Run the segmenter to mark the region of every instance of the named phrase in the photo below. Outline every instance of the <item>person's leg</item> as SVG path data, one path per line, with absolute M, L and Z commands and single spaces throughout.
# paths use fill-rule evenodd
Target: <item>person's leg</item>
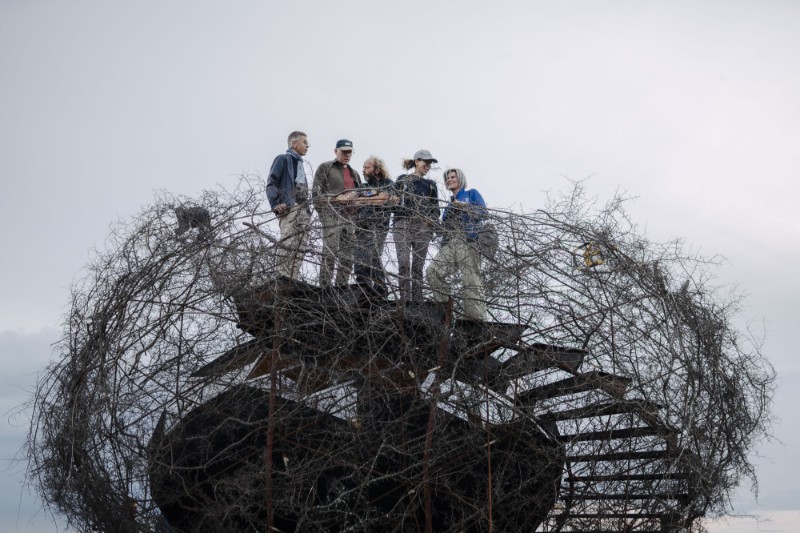
M 476 320 L 484 320 L 486 313 L 486 305 L 483 284 L 480 274 L 480 253 L 477 247 L 476 243 L 472 243 L 462 240 L 460 245 L 463 249 L 462 255 L 463 259 L 460 263 L 463 267 L 463 277 L 464 295 L 463 306 L 465 315 Z
M 395 219 L 393 230 L 398 266 L 400 299 L 407 302 L 410 298 L 411 281 L 409 277 L 410 265 L 411 244 L 410 237 L 409 219 L 403 218 Z
M 324 210 L 318 210 L 319 219 L 322 226 L 322 255 L 318 281 L 320 286 L 329 286 L 332 280 L 335 263 L 335 253 L 338 247 L 338 230 L 337 215 L 326 209 Z
M 382 226 L 375 227 L 374 238 L 371 254 L 371 275 L 379 292 L 385 295 L 388 291 L 386 280 L 386 275 L 382 260 L 383 252 L 388 230 L 388 227 Z
M 371 285 L 371 264 L 373 243 L 372 241 L 374 232 L 368 227 L 357 227 L 355 233 L 355 247 L 353 256 L 354 260 L 354 271 L 356 283 L 366 286 Z
M 339 286 L 345 286 L 349 284 L 349 280 L 354 261 L 353 256 L 355 244 L 355 226 L 352 220 L 339 216 L 339 229 L 338 233 L 339 237 L 338 248 L 336 254 L 337 267 L 335 283 Z
M 420 302 L 423 300 L 423 271 L 428 249 L 432 236 L 432 232 L 422 219 L 418 219 L 413 222 L 412 239 L 412 261 L 411 266 L 412 288 L 412 300 Z
M 293 221 L 296 233 L 290 248 L 294 253 L 290 256 L 291 262 L 291 277 L 295 279 L 300 279 L 300 270 L 305 258 L 305 248 L 310 228 L 310 214 L 308 210 L 305 206 L 295 206 L 297 213 L 294 222 Z
M 442 246 L 426 270 L 426 276 L 432 295 L 433 301 L 444 302 L 452 294 L 446 278 L 454 273 L 457 269 L 456 247 L 452 239 Z
M 279 225 L 281 237 L 277 253 L 278 259 L 278 275 L 298 279 L 305 253 L 303 249 L 309 228 L 309 214 L 304 207 L 295 205 L 286 215 L 279 218 Z

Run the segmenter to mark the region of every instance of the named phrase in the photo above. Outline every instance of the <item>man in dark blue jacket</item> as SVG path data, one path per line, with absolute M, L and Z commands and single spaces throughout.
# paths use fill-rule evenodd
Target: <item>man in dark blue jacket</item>
M 295 131 L 288 136 L 288 150 L 274 159 L 267 181 L 266 192 L 271 208 L 278 217 L 281 237 L 277 253 L 277 270 L 279 275 L 298 279 L 305 254 L 302 250 L 309 230 L 310 212 L 308 201 L 308 183 L 302 157 L 308 152 L 309 144 L 306 133 Z

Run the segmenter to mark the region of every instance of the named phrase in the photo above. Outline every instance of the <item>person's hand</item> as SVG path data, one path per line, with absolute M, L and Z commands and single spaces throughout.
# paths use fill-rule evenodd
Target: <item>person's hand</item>
M 355 202 L 359 196 L 359 192 L 355 190 L 350 190 L 341 193 L 335 196 L 331 201 L 331 203 L 342 205 L 347 205 Z
M 278 204 L 273 210 L 273 211 L 276 215 L 281 216 L 285 215 L 289 211 L 289 207 L 284 203 L 280 204 Z
M 389 199 L 389 203 L 395 205 L 399 205 L 400 201 L 400 197 L 395 195 L 396 196 L 391 196 Z

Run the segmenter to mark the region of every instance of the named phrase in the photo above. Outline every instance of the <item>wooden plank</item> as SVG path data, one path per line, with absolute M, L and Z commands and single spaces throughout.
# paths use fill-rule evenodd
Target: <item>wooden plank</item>
M 633 452 L 617 452 L 601 454 L 580 454 L 566 457 L 567 462 L 587 462 L 610 461 L 635 460 L 664 459 L 673 457 L 674 453 L 668 450 L 657 450 L 655 451 Z
M 589 353 L 587 350 L 578 348 L 558 346 L 541 343 L 534 343 L 527 345 L 526 349 L 519 354 L 531 358 L 533 357 L 538 369 L 555 367 L 573 373 L 577 372 L 582 364 L 585 358 Z
M 606 530 L 592 529 L 588 530 L 580 529 L 570 529 L 567 533 L 620 533 L 620 529 L 610 530 Z M 656 530 L 649 529 L 643 530 L 638 529 L 634 530 L 630 530 L 630 533 L 663 533 L 666 531 L 662 529 L 654 529 Z
M 613 396 L 621 398 L 626 392 L 632 379 L 599 371 L 592 371 L 521 392 L 517 395 L 516 404 L 524 406 L 545 399 L 593 390 L 601 390 Z
M 652 417 L 664 406 L 645 400 L 637 400 L 617 400 L 609 402 L 604 402 L 596 403 L 579 408 L 556 411 L 552 411 L 541 415 L 541 418 L 553 421 L 558 421 L 628 413 L 646 413 Z
M 665 436 L 674 432 L 668 428 L 647 426 L 649 427 L 621 428 L 596 431 L 590 431 L 567 435 L 562 435 L 558 438 L 563 442 L 573 442 L 602 440 L 625 439 L 646 436 Z
M 297 365 L 286 369 L 282 373 L 282 375 L 296 382 L 299 388 L 301 388 L 304 394 L 312 394 L 323 390 L 329 388 L 333 377 L 328 369 L 312 365 Z
M 213 360 L 191 374 L 191 377 L 209 377 L 221 375 L 233 371 L 238 370 L 249 364 L 253 363 L 265 350 L 264 339 L 252 339 L 252 340 L 236 346 Z
M 527 326 L 522 324 L 460 319 L 454 322 L 450 352 L 451 358 L 456 358 L 463 355 L 467 355 L 474 358 L 486 358 L 491 353 L 502 347 L 515 346 L 518 342 Z
M 630 513 L 611 512 L 607 513 L 565 513 L 554 516 L 557 520 L 582 519 L 632 519 L 651 520 L 664 518 L 667 515 L 663 513 Z
M 571 492 L 568 497 L 572 501 L 601 501 L 622 500 L 626 501 L 637 500 L 689 500 L 689 494 L 680 492 L 657 492 L 635 493 L 605 493 L 583 494 Z M 561 490 L 568 490 L 568 488 L 564 488 Z
M 689 479 L 688 473 L 678 472 L 669 473 L 661 472 L 646 474 L 625 474 L 603 475 L 577 475 L 565 477 L 565 481 L 570 482 L 600 482 L 623 481 L 677 481 Z
M 265 350 L 261 358 L 249 373 L 246 379 L 255 379 L 270 374 L 272 369 L 271 350 Z M 287 368 L 301 364 L 301 361 L 295 358 L 283 357 L 279 356 L 275 368 L 277 372 Z
M 477 378 L 485 377 L 489 387 L 495 390 L 504 390 L 512 380 L 546 369 L 555 368 L 574 374 L 578 371 L 589 352 L 581 349 L 536 343 L 524 345 L 511 345 L 504 343 L 499 343 L 494 348 L 504 347 L 516 352 L 502 362 L 490 355 L 474 368 L 473 375 Z

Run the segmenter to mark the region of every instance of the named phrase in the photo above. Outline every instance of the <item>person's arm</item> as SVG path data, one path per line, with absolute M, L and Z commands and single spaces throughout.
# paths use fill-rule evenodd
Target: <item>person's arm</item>
M 393 210 L 394 213 L 398 213 L 401 210 L 400 206 L 403 202 L 404 190 L 406 175 L 401 175 L 394 183 L 392 187 L 394 190 L 394 194 L 390 200 L 392 205 L 395 206 Z
M 441 213 L 439 205 L 438 188 L 435 182 L 431 180 L 428 180 L 428 207 L 426 215 L 431 221 L 438 224 Z
M 385 202 L 389 205 L 395 205 L 399 202 L 399 198 L 397 194 L 396 184 L 392 180 L 387 178 L 385 184 L 380 188 L 381 192 L 385 193 L 387 197 Z
M 473 207 L 470 211 L 471 216 L 475 217 L 478 221 L 482 219 L 486 216 L 487 212 L 486 208 L 486 204 L 481 194 L 477 190 L 473 189 L 469 191 L 469 202 Z
M 286 159 L 282 155 L 275 158 L 271 167 L 266 186 L 266 193 L 271 209 L 280 215 L 284 213 L 287 207 L 283 189 L 281 187 L 280 179 L 284 172 L 286 164 Z
M 464 228 L 469 238 L 474 240 L 478 238 L 478 233 L 487 214 L 486 204 L 481 194 L 476 190 L 473 189 L 468 191 L 467 203 L 462 204 L 464 207 Z
M 328 176 L 330 168 L 329 164 L 323 162 L 317 169 L 314 175 L 312 190 L 312 200 L 317 210 L 326 208 L 328 204 L 327 192 L 328 190 Z

